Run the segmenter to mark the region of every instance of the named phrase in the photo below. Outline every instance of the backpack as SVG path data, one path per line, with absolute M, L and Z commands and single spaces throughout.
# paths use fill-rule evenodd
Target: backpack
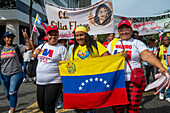
M 22 55 L 17 44 L 13 44 L 12 46 L 13 46 L 18 56 L 18 59 L 21 64 L 22 67 L 23 64 L 23 60 L 24 60 Z M 1 55 L 1 50 L 2 50 L 4 46 L 1 45 L 0 48 L 0 57 Z M 0 59 L 0 66 L 1 64 L 1 57 Z
M 27 71 L 26 71 L 29 77 L 36 77 L 36 68 L 38 63 L 38 59 L 36 58 L 32 59 L 30 59 L 30 63 L 29 61 L 27 68 Z M 42 49 L 45 43 L 43 43 L 43 45 L 41 46 L 41 50 Z
M 23 59 L 24 61 L 23 56 L 21 53 L 17 44 L 14 44 L 13 46 L 18 56 L 19 60 L 19 61 L 21 64 L 22 67 L 23 65 Z

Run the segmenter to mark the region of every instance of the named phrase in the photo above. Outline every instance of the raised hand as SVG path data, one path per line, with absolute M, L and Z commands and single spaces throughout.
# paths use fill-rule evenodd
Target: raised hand
M 26 43 L 26 50 L 31 50 L 32 48 L 29 40 L 28 39 L 28 35 L 26 31 L 28 31 L 26 29 L 24 30 L 22 29 L 23 36 L 26 41 L 27 45 Z
M 28 40 L 28 35 L 26 31 L 27 31 L 25 27 L 25 30 L 22 29 L 23 36 L 25 40 Z

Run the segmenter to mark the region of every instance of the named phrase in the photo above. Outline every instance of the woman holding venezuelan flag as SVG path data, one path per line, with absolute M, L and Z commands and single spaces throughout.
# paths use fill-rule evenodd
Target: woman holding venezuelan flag
M 139 113 L 139 106 L 142 98 L 142 94 L 145 86 L 145 79 L 143 71 L 141 71 L 142 69 L 141 63 L 141 59 L 146 62 L 160 69 L 161 73 L 163 73 L 165 76 L 165 73 L 169 73 L 168 72 L 163 66 L 159 60 L 150 52 L 148 50 L 145 44 L 141 41 L 133 38 L 132 35 L 133 32 L 132 27 L 129 21 L 125 20 L 122 20 L 118 25 L 118 31 L 120 38 L 116 43 L 115 43 L 113 39 L 109 44 L 107 48 L 112 55 L 117 54 L 123 51 L 124 52 L 126 53 L 125 60 L 126 60 L 125 65 L 125 80 L 127 93 L 129 104 L 127 105 L 121 105 L 113 106 L 113 109 L 114 113 L 124 113 L 125 109 L 126 108 L 127 108 L 126 112 L 129 113 Z M 140 73 L 136 74 L 137 70 L 139 72 L 140 70 Z
M 100 42 L 93 40 L 93 39 L 88 33 L 88 27 L 87 29 L 84 25 L 82 26 L 78 26 L 75 31 L 74 46 L 71 52 L 71 56 L 70 60 L 81 60 L 90 58 L 106 56 L 109 55 L 108 51 Z M 95 113 L 95 110 L 86 110 L 76 109 L 76 112 L 79 113 Z

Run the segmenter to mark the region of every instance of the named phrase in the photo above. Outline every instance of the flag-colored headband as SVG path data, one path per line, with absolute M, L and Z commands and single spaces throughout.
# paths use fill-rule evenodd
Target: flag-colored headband
M 88 29 L 84 26 L 78 26 L 75 31 L 75 33 L 79 31 L 84 31 L 82 32 L 88 33 Z

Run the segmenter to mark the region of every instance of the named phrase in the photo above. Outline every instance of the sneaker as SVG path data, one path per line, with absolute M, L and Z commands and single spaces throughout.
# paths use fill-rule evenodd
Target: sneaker
M 63 107 L 63 106 L 62 102 L 59 102 L 59 106 L 58 104 L 57 109 L 62 109 Z
M 9 109 L 8 113 L 11 113 Z
M 36 81 L 36 77 L 33 77 L 33 81 Z
M 166 101 L 170 102 L 170 98 L 166 98 L 165 100 L 168 100 Z
M 163 93 L 159 93 L 159 98 L 160 100 L 164 100 L 164 94 Z
M 27 81 L 24 77 L 23 82 L 24 83 L 28 82 Z

